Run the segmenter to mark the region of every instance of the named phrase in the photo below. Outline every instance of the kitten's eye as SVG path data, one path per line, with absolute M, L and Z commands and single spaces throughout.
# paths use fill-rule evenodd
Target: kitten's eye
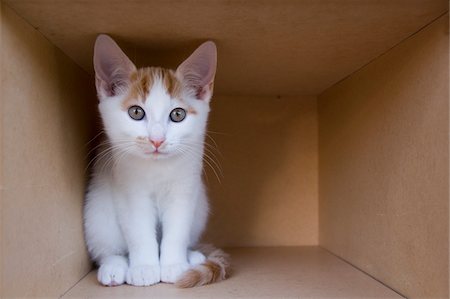
M 144 110 L 141 107 L 137 106 L 132 106 L 128 109 L 128 113 L 131 118 L 135 120 L 141 120 L 144 118 L 145 114 Z
M 186 115 L 186 111 L 182 108 L 176 108 L 172 110 L 170 114 L 170 119 L 174 122 L 180 122 L 185 119 Z

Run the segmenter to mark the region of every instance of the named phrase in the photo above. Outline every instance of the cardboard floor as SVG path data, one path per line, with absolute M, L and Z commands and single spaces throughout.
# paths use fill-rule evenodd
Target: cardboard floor
M 206 286 L 189 289 L 178 289 L 169 284 L 160 284 L 149 287 L 134 287 L 126 285 L 115 287 L 104 287 L 98 284 L 96 277 L 96 271 L 92 271 L 70 290 L 64 294 L 62 298 L 204 298 L 234 298 L 238 297 L 267 298 L 305 297 L 326 298 L 404 298 L 359 270 L 323 249 L 315 246 L 301 247 L 235 248 L 226 250 L 232 257 L 233 272 L 230 278 L 222 282 Z

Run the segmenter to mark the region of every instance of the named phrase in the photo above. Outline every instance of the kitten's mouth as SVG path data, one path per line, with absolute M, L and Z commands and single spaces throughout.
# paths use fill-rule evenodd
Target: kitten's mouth
M 156 150 L 154 151 L 144 151 L 145 154 L 149 156 L 153 156 L 155 157 L 160 156 L 168 154 L 167 153 Z
M 142 153 L 147 157 L 158 158 L 163 156 L 167 156 L 169 153 L 164 150 L 152 148 L 146 145 L 146 146 L 139 145 L 142 151 Z

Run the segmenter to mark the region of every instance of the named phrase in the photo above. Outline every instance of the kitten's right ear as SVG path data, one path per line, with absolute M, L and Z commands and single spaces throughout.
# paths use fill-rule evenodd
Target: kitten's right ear
M 93 59 L 95 72 L 97 92 L 100 98 L 114 96 L 120 93 L 129 82 L 130 74 L 137 69 L 135 66 L 114 41 L 112 38 L 104 34 L 100 34 L 96 40 L 94 50 L 94 57 Z

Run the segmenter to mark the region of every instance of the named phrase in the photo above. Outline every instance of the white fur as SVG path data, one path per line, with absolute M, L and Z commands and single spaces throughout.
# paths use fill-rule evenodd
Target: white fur
M 137 121 L 132 119 L 122 110 L 120 97 L 112 98 L 101 102 L 99 107 L 110 142 L 118 148 L 97 164 L 86 198 L 85 211 L 85 229 L 87 246 L 92 257 L 100 265 L 100 269 L 99 280 L 102 284 L 110 285 L 115 272 L 122 272 L 122 260 L 111 259 L 111 256 L 129 256 L 129 264 L 127 283 L 135 285 L 150 285 L 161 281 L 174 282 L 179 275 L 189 268 L 187 257 L 188 247 L 195 245 L 205 225 L 208 212 L 208 205 L 201 177 L 203 142 L 207 114 L 209 110 L 207 103 L 193 99 L 197 115 L 187 115 L 186 119 L 179 123 L 167 121 L 170 111 L 182 104 L 170 98 L 159 83 L 153 88 L 145 105 L 146 114 L 150 116 L 148 121 Z M 160 151 L 164 153 L 154 157 L 134 142 L 136 137 L 150 137 L 155 126 L 161 126 L 166 140 Z M 156 228 L 159 221 L 162 225 L 163 235 L 159 249 Z M 123 284 L 122 274 L 115 274 L 115 284 Z M 189 153 L 178 153 L 186 149 Z M 107 166 L 107 159 L 113 159 Z
M 201 253 L 188 249 L 196 245 L 206 223 L 208 214 L 208 204 L 204 186 L 201 178 L 203 147 L 207 118 L 209 111 L 209 98 L 200 100 L 195 98 L 193 93 L 187 89 L 183 91 L 183 101 L 171 99 L 161 82 L 155 82 L 143 107 L 147 117 L 139 121 L 133 120 L 121 106 L 126 88 L 118 94 L 108 95 L 99 90 L 100 103 L 99 108 L 108 140 L 108 145 L 99 153 L 100 157 L 94 168 L 93 175 L 87 191 L 84 213 L 85 236 L 88 250 L 93 260 L 99 265 L 98 280 L 103 285 L 118 285 L 125 282 L 137 286 L 148 286 L 162 281 L 172 283 L 193 265 L 197 265 L 206 259 Z M 178 123 L 170 121 L 169 116 L 172 109 L 179 107 L 187 109 L 187 105 L 195 109 L 197 114 L 188 114 L 184 120 Z M 159 148 L 160 154 L 154 154 L 155 149 L 150 142 L 137 142 L 137 137 L 141 140 L 149 140 L 153 138 L 164 138 L 166 142 Z M 97 78 L 97 88 L 104 88 L 106 83 Z M 158 227 L 162 227 L 162 239 L 158 242 Z M 183 74 L 176 73 L 182 80 Z

